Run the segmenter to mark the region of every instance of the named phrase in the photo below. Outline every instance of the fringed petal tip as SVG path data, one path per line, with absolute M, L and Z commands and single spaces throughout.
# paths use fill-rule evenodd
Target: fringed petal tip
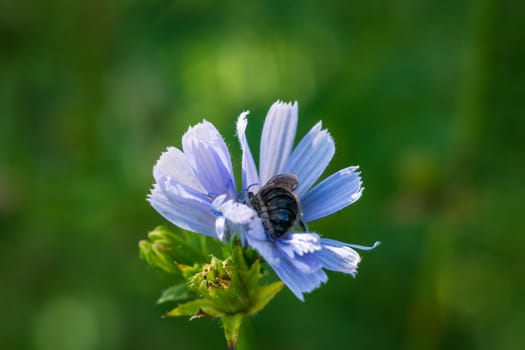
M 248 123 L 247 116 L 251 113 L 247 110 L 248 111 L 243 111 L 239 116 L 237 120 L 236 126 L 237 136 L 240 140 L 242 139 L 241 134 L 243 137 Z
M 303 221 L 308 222 L 330 215 L 356 202 L 361 197 L 363 189 L 361 178 L 356 166 L 352 166 L 338 171 L 327 178 L 306 193 L 302 199 Z
M 190 125 L 187 130 L 184 134 L 182 138 L 182 143 L 184 152 L 186 153 L 186 148 L 193 143 L 204 142 L 208 144 L 215 144 L 218 140 L 223 141 L 222 137 L 214 125 L 205 119 L 202 120 L 202 121 L 194 125 Z
M 149 203 L 151 204 L 152 202 L 152 197 L 155 191 L 157 191 L 158 184 L 154 184 L 152 188 L 151 188 L 149 192 L 146 196 L 145 200 Z
M 246 120 L 246 117 L 249 115 L 250 111 L 248 110 L 244 110 L 246 111 L 241 112 L 238 118 L 238 124 L 240 120 Z
M 270 109 L 275 108 L 293 108 L 297 109 L 298 107 L 298 102 L 296 101 L 290 101 L 286 102 L 278 99 L 278 100 L 275 101 L 270 108 Z
M 158 182 L 160 178 L 169 176 L 177 178 L 181 182 L 192 185 L 195 185 L 195 176 L 192 170 L 188 165 L 188 160 L 186 155 L 176 147 L 170 146 L 163 152 L 155 164 L 153 171 L 154 180 Z
M 207 135 L 208 132 L 212 131 L 214 135 L 216 130 L 216 129 L 214 125 L 205 119 L 202 120 L 202 121 L 194 125 L 190 125 L 187 130 L 185 134 L 186 135 L 187 134 L 192 135 L 190 134 L 195 134 L 195 136 L 198 136 L 199 134 L 203 136 Z M 204 131 L 206 134 L 202 134 Z

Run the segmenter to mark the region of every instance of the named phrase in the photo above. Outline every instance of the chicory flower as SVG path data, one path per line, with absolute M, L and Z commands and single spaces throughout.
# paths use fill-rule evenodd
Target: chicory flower
M 276 174 L 294 174 L 298 179 L 298 185 L 295 191 L 303 211 L 299 214 L 305 223 L 330 215 L 350 205 L 360 198 L 363 188 L 358 167 L 348 167 L 337 172 L 314 186 L 330 162 L 335 152 L 334 141 L 328 132 L 322 128 L 321 122 L 317 123 L 294 148 L 294 144 L 298 118 L 297 103 L 292 104 L 277 102 L 271 106 L 265 121 L 261 138 L 259 167 L 258 171 L 245 134 L 248 112 L 241 113 L 237 123 L 237 134 L 242 148 L 242 186 L 241 197 L 237 195 L 230 156 L 223 139 L 213 125 L 205 121 L 189 129 L 183 137 L 182 151 L 171 146 L 161 157 L 154 168 L 155 185 L 148 199 L 156 210 L 175 225 L 187 230 L 228 241 L 233 233 L 238 233 L 242 243 L 255 249 L 266 261 L 279 277 L 300 300 L 304 300 L 303 293 L 310 292 L 328 280 L 325 269 L 355 275 L 361 256 L 352 248 L 371 249 L 377 246 L 367 247 L 353 245 L 325 238 L 314 232 L 296 232 L 292 230 L 277 238 L 272 237 L 265 229 L 261 219 L 251 205 L 248 192 L 255 193 Z

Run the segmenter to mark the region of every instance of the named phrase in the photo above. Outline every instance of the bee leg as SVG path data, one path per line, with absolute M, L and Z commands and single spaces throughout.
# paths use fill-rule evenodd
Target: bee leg
M 248 199 L 246 204 L 250 207 L 254 208 L 253 207 L 254 195 L 252 192 L 248 192 Z
M 303 232 L 307 232 L 307 228 L 305 224 L 302 220 L 299 220 L 299 223 L 301 227 L 303 230 Z

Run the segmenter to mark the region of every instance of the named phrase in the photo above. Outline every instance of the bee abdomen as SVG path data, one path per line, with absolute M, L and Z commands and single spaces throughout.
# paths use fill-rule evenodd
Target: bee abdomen
M 261 197 L 265 201 L 266 213 L 268 220 L 267 230 L 269 231 L 273 238 L 278 238 L 288 232 L 295 222 L 297 218 L 298 207 L 296 199 L 290 192 L 285 189 L 277 188 L 271 188 L 261 193 Z
M 272 226 L 270 230 L 271 234 L 274 238 L 278 238 L 283 235 L 290 230 L 295 221 L 295 213 L 287 209 L 277 209 L 275 210 L 269 211 L 269 220 Z

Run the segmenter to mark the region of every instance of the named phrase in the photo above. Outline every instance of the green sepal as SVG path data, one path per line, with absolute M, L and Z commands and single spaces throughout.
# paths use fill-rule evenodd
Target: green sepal
M 157 304 L 159 304 L 167 302 L 171 302 L 182 301 L 190 299 L 195 299 L 196 295 L 194 291 L 190 289 L 186 283 L 182 283 L 170 287 L 164 290 L 161 295 L 159 299 L 157 300 Z
M 169 317 L 190 316 L 191 319 L 205 317 L 207 316 L 212 317 L 224 317 L 225 315 L 222 311 L 218 310 L 212 300 L 206 299 L 197 299 L 179 305 L 164 315 L 163 317 Z
M 228 346 L 230 350 L 234 350 L 237 344 L 239 336 L 239 331 L 245 316 L 244 314 L 236 314 L 234 315 L 227 315 L 223 317 L 221 321 L 224 329 L 225 337 L 227 341 Z
M 244 252 L 239 244 L 232 251 L 232 259 L 234 266 L 239 268 L 234 270 L 238 272 L 240 281 L 242 285 L 246 292 L 248 298 L 250 298 L 256 290 L 257 286 L 260 276 L 260 260 L 255 260 L 252 264 L 250 268 L 246 261 Z
M 193 265 L 197 263 L 205 263 L 208 259 L 206 247 L 205 237 L 185 232 L 177 233 L 170 232 L 166 227 L 159 226 L 148 233 L 148 240 L 143 240 L 139 242 L 140 257 L 150 265 L 168 273 L 177 274 L 181 274 L 187 265 Z
M 169 273 L 176 274 L 181 273 L 177 266 L 177 264 L 169 254 L 167 250 L 161 245 L 152 243 L 149 241 L 143 240 L 139 242 L 139 247 L 140 257 L 144 260 L 150 265 L 161 270 Z
M 186 232 L 174 233 L 163 226 L 157 226 L 154 230 L 148 233 L 148 238 L 154 243 L 160 244 L 168 249 L 172 258 L 181 264 L 190 265 L 197 263 L 202 263 L 206 262 L 208 258 L 205 245 L 205 237 Z
M 194 264 L 193 266 L 183 265 L 178 265 L 178 267 L 182 273 L 182 275 L 186 281 L 188 281 L 197 273 L 201 271 L 202 266 L 198 264 Z
M 248 311 L 248 315 L 254 315 L 260 311 L 272 300 L 275 295 L 283 289 L 284 285 L 283 281 L 277 281 L 275 282 L 264 286 L 257 289 L 257 290 L 250 300 L 250 307 Z

